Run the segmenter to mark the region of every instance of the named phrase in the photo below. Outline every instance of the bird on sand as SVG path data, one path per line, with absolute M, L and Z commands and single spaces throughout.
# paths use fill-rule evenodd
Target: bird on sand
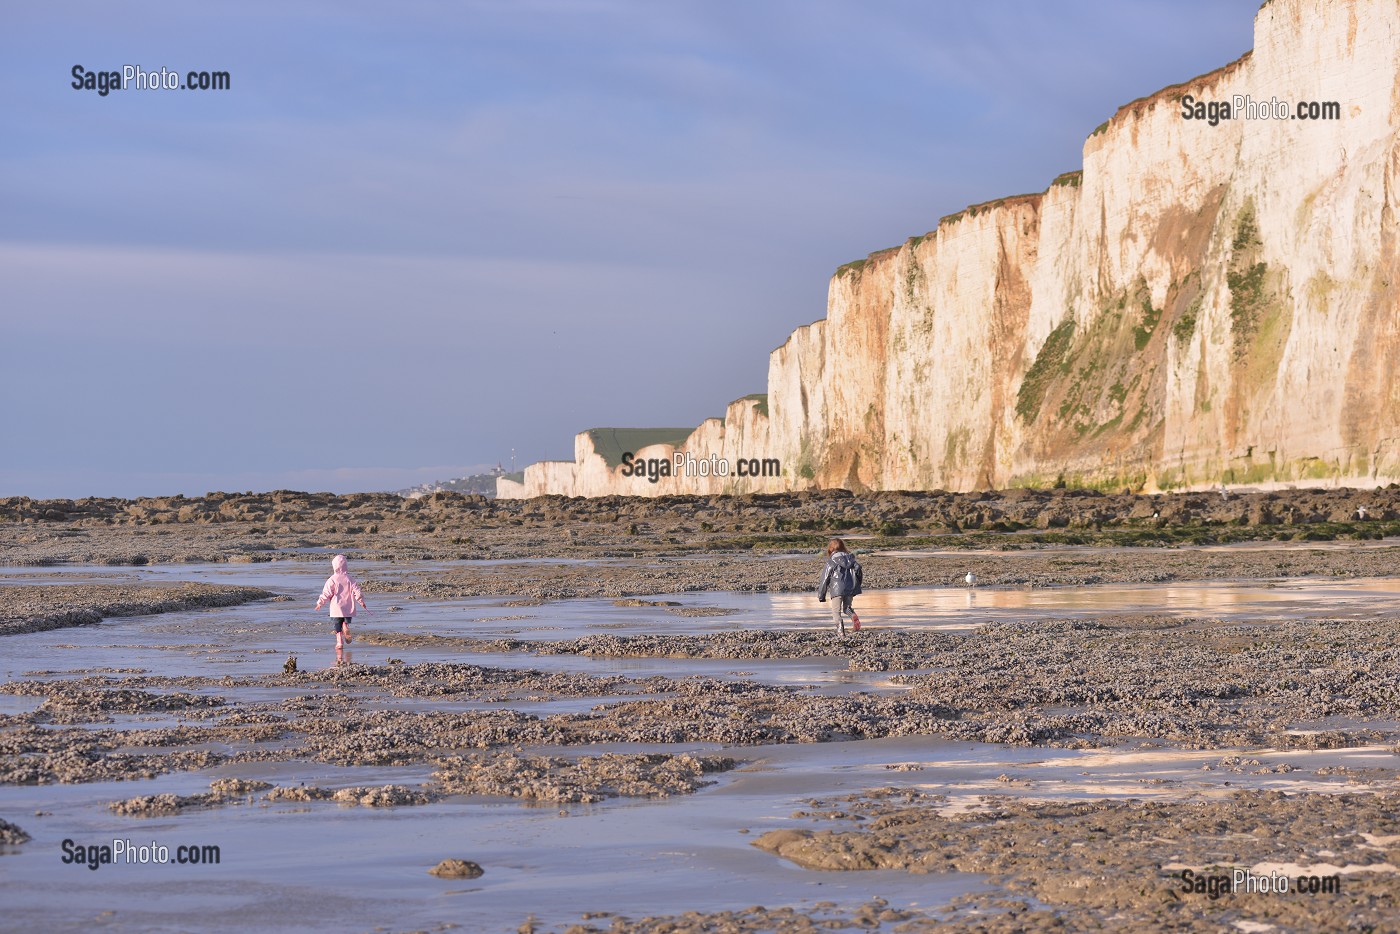
M 975 586 L 976 582 L 976 577 L 974 573 L 969 571 L 966 575 L 964 579 L 966 583 L 970 586 Z

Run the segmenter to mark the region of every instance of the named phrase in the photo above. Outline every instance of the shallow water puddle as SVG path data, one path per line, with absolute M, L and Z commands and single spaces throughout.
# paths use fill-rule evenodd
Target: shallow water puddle
M 142 794 L 206 791 L 210 779 L 227 773 L 289 785 L 299 781 L 330 787 L 425 781 L 425 769 L 353 769 L 285 764 L 259 769 L 256 765 L 145 781 L 16 789 L 6 802 L 20 811 L 49 810 L 52 816 L 21 821 L 35 839 L 24 846 L 24 858 L 1 857 L 14 885 L 6 916 L 14 922 L 42 918 L 47 925 L 82 922 L 110 909 L 105 925 L 120 931 L 193 925 L 203 930 L 247 929 L 235 906 L 257 907 L 260 929 L 346 930 L 342 905 L 358 905 L 360 930 L 371 918 L 390 919 L 399 928 L 471 919 L 470 930 L 513 931 L 529 914 L 562 927 L 586 912 L 625 909 L 632 915 L 743 908 L 755 904 L 813 904 L 822 900 L 855 907 L 878 895 L 898 907 L 932 907 L 981 884 L 976 875 L 916 876 L 895 872 L 835 874 L 805 872 L 750 847 L 746 827 L 756 828 L 796 803 L 790 796 L 750 792 L 726 775 L 717 789 L 663 801 L 611 801 L 600 805 L 532 806 L 496 800 L 451 799 L 431 805 L 388 809 L 348 808 L 329 802 L 230 805 L 163 818 L 120 818 L 105 811 L 105 802 Z M 167 845 L 215 843 L 222 852 L 218 867 L 112 866 L 93 872 L 58 862 L 64 836 L 86 843 L 124 838 Z M 444 857 L 473 859 L 487 869 L 485 877 L 469 881 L 438 881 L 425 870 Z M 331 893 L 329 912 L 305 912 L 315 892 Z M 195 889 L 217 879 L 218 897 L 198 898 Z M 229 890 L 244 895 L 225 904 Z

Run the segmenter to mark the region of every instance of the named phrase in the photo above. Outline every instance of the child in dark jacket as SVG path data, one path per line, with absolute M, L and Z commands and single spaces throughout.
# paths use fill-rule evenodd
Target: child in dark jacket
M 830 594 L 833 619 L 841 636 L 845 634 L 843 612 L 850 614 L 854 630 L 859 630 L 861 626 L 859 618 L 852 606 L 852 598 L 862 592 L 863 572 L 858 562 L 850 552 L 841 538 L 832 538 L 827 547 L 827 561 L 818 590 L 818 600 L 824 603 Z

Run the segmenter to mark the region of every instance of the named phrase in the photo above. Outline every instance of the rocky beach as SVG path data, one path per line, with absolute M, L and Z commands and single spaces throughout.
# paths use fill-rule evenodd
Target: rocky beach
M 7 431 L 0 494 L 0 933 L 712 934 L 1125 932 L 1400 933 L 1400 143 L 1400 0 L 1269 0 L 1173 4 L 549 4 L 297 4 L 87 6 L 31 5 L 5 26 L 12 131 L 0 180 Z
M 414 875 L 411 919 L 389 929 L 643 931 L 872 929 L 1002 931 L 1130 925 L 1139 930 L 1386 929 L 1395 892 L 1400 726 L 1400 581 L 1395 576 L 1400 490 L 1131 496 L 1066 491 L 855 495 L 839 491 L 726 498 L 500 501 L 443 492 L 419 499 L 285 493 L 150 500 L 0 501 L 0 609 L 6 664 L 0 691 L 0 857 L 33 887 L 15 918 L 77 925 L 100 915 L 119 931 L 172 922 L 97 885 L 55 917 L 42 894 L 97 879 L 58 861 L 60 840 L 130 834 L 224 839 L 244 858 L 202 871 L 234 876 L 275 903 L 300 899 L 257 852 L 302 822 L 311 859 L 322 834 L 360 840 L 356 814 L 383 814 L 376 836 L 491 822 L 496 832 L 395 848 L 369 864 Z M 706 892 L 676 882 L 647 896 L 579 894 L 577 860 L 613 859 L 600 846 L 643 815 L 657 847 L 615 856 L 617 873 L 684 857 Z M 865 630 L 837 637 L 811 593 L 827 535 L 847 534 L 866 569 Z M 334 553 L 348 553 L 371 606 L 350 649 L 337 658 L 323 616 L 309 609 Z M 1219 875 L 1227 867 L 1340 880 L 1339 892 L 1197 896 L 1181 874 Z M 457 905 L 432 897 L 461 861 L 479 869 Z M 529 827 L 547 816 L 590 829 L 535 844 Z M 734 866 L 775 894 L 742 905 Z M 155 895 L 174 883 L 128 873 L 124 885 Z
M 1400 534 L 1400 484 L 1368 489 L 1234 490 L 1143 495 L 1078 489 L 1021 489 L 975 492 L 868 492 L 857 495 L 842 489 L 743 495 L 571 498 L 554 495 L 521 501 L 445 492 L 410 499 L 382 492 L 344 495 L 287 491 L 127 499 L 38 500 L 25 497 L 0 497 L 0 563 L 16 566 L 66 564 L 136 566 L 181 563 L 255 563 L 276 560 L 321 560 L 327 549 L 384 561 L 580 558 L 584 559 L 812 551 L 830 534 L 856 535 L 871 546 L 974 550 L 985 546 L 1000 550 L 1038 545 L 1160 545 L 1379 539 Z

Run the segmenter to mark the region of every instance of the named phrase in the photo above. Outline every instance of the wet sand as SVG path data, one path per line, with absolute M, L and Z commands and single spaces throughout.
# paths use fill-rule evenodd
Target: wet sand
M 1139 930 L 1313 930 L 1387 924 L 1397 894 L 1400 713 L 1400 579 L 1388 578 L 1396 548 L 1388 542 L 1124 550 L 1096 548 L 864 555 L 872 593 L 857 600 L 869 628 L 840 640 L 809 592 L 815 560 L 750 554 L 482 562 L 360 562 L 351 566 L 374 596 L 338 664 L 324 616 L 310 611 L 324 574 L 300 561 L 54 566 L 47 545 L 8 554 L 26 568 L 0 573 L 0 603 L 51 613 L 102 607 L 96 587 L 148 597 L 194 584 L 205 594 L 242 588 L 284 597 L 233 606 L 163 604 L 161 613 L 0 637 L 0 867 L 6 875 L 7 926 L 244 929 L 253 910 L 262 929 L 564 931 L 879 929 L 991 931 L 1128 925 Z M 1210 897 L 1180 892 L 1180 872 L 1231 866 L 1342 878 L 1341 893 Z M 221 846 L 218 865 L 63 865 L 61 844 L 118 839 Z M 480 878 L 439 878 L 428 871 L 451 858 L 480 864 Z M 952 585 L 970 568 L 979 587 Z

